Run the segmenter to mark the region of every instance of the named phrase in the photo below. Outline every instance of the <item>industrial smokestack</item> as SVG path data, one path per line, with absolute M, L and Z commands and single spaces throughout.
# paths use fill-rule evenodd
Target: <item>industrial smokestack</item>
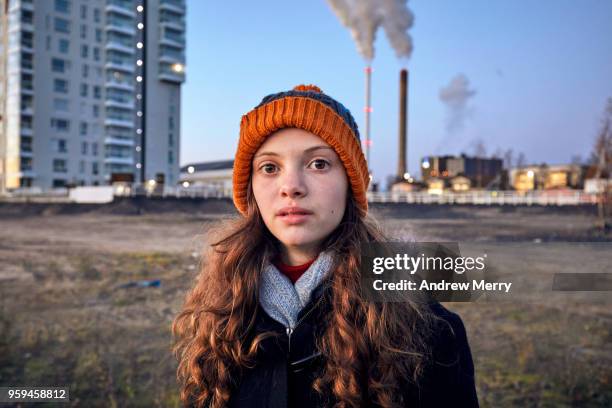
M 365 86 L 365 102 L 366 104 L 364 109 L 365 113 L 365 138 L 364 145 L 366 153 L 366 160 L 369 167 L 370 163 L 370 143 L 371 145 L 370 136 L 370 113 L 372 112 L 371 103 L 371 77 L 372 69 L 370 65 L 365 68 L 366 79 Z
M 407 172 L 407 155 L 406 151 L 407 145 L 407 123 L 408 93 L 408 70 L 403 68 L 400 72 L 399 107 L 399 120 L 398 149 L 398 157 L 397 180 L 404 180 Z

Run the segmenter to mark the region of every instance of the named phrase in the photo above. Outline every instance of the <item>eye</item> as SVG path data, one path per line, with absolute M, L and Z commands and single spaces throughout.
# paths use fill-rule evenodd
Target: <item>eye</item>
M 273 174 L 277 168 L 276 165 L 275 165 L 271 163 L 266 163 L 259 167 L 259 169 L 265 174 Z
M 323 170 L 327 167 L 325 166 L 329 166 L 330 164 L 327 160 L 319 159 L 314 159 L 310 164 L 310 165 L 314 165 L 314 168 L 318 170 Z

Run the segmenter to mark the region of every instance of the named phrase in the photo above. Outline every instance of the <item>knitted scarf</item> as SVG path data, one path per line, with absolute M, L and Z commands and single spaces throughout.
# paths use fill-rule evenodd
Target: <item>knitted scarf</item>
M 279 271 L 271 262 L 267 263 L 262 273 L 259 291 L 259 301 L 262 307 L 269 316 L 286 327 L 294 329 L 298 322 L 298 314 L 309 302 L 313 291 L 329 274 L 333 265 L 333 253 L 329 251 L 322 251 L 316 259 L 297 281 L 293 284 L 290 279 Z

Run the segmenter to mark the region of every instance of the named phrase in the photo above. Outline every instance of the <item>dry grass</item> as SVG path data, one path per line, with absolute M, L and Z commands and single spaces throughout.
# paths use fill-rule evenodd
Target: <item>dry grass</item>
M 208 225 L 215 219 L 181 213 L 167 213 L 160 215 L 132 216 L 97 214 L 31 216 L 19 219 L 0 218 L 0 385 L 65 385 L 70 387 L 71 406 L 88 407 L 178 407 L 175 362 L 171 354 L 170 325 L 197 273 L 199 250 Z M 467 328 L 476 368 L 479 395 L 482 407 L 592 407 L 612 405 L 612 315 L 608 308 L 585 301 L 560 305 L 499 303 L 448 305 L 462 316 Z M 591 234 L 590 218 L 583 214 L 497 214 L 488 210 L 463 210 L 455 217 L 446 216 L 421 218 L 412 214 L 405 216 L 396 210 L 377 210 L 391 232 L 417 239 L 476 239 L 487 241 L 541 237 Z M 122 283 L 143 279 L 161 279 L 160 288 L 118 288 Z

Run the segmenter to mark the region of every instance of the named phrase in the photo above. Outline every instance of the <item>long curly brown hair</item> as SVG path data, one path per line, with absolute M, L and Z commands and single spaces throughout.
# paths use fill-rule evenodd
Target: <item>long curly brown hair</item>
M 355 201 L 349 193 L 345 215 L 336 230 L 322 243 L 321 249 L 332 250 L 336 253 L 337 262 L 331 278 L 332 304 L 324 334 L 317 344 L 326 361 L 324 371 L 313 383 L 313 389 L 325 396 L 333 395 L 341 407 L 363 406 L 365 400 L 382 407 L 401 406 L 400 380 L 417 383 L 429 356 L 428 337 L 431 332 L 433 315 L 417 302 L 374 303 L 364 299 L 360 286 L 360 246 L 362 242 L 384 241 L 386 237 L 375 220 L 370 217 L 360 218 Z M 265 226 L 249 186 L 247 216 L 227 221 L 216 230 L 216 237 L 202 258 L 202 267 L 195 286 L 186 296 L 183 309 L 173 322 L 172 331 L 175 338 L 174 353 L 179 361 L 177 376 L 181 387 L 180 398 L 185 405 L 219 407 L 227 405 L 232 391 L 239 383 L 240 369 L 253 367 L 259 343 L 273 333 L 266 333 L 250 336 L 256 317 L 260 272 L 266 263 L 279 249 L 279 242 Z

